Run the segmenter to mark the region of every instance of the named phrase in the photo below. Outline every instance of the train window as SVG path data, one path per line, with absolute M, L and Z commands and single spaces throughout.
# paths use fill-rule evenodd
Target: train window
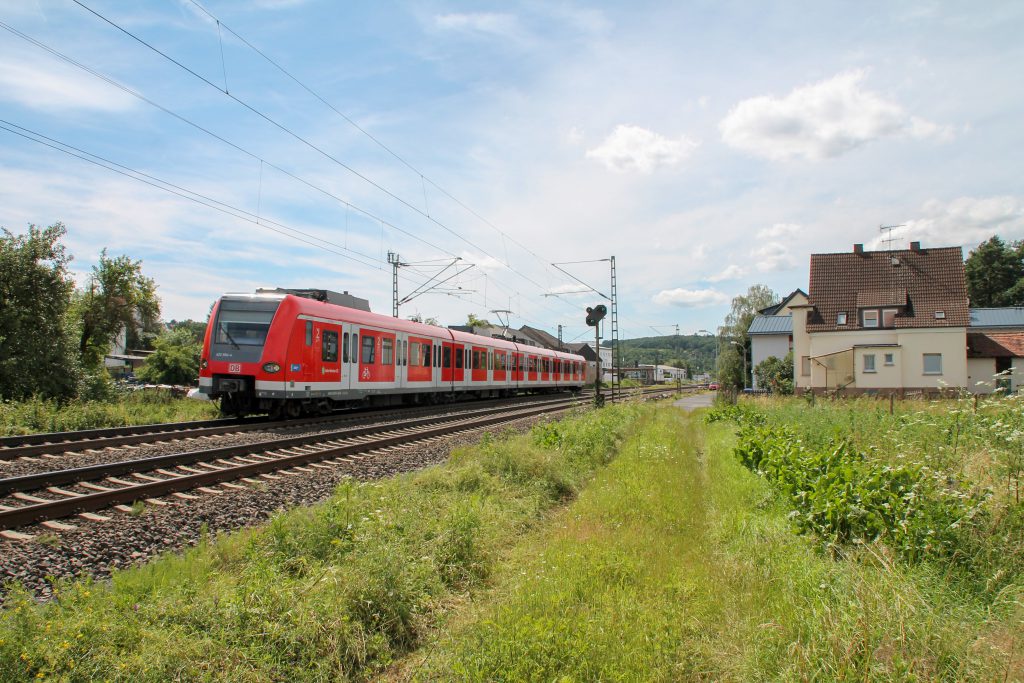
M 343 362 L 349 362 L 349 333 L 345 332 L 343 335 Z
M 338 358 L 338 333 L 335 331 L 324 330 L 322 337 L 322 362 L 337 362 Z
M 381 363 L 386 366 L 393 364 L 394 360 L 394 352 L 393 354 L 394 341 L 389 338 L 384 338 L 382 341 L 382 346 Z
M 312 346 L 313 340 L 313 325 L 312 321 L 305 321 L 305 346 Z
M 362 339 L 361 354 L 361 364 L 373 364 L 375 361 L 376 338 L 373 336 L 364 334 Z
M 460 369 L 464 367 L 464 352 L 461 350 L 456 350 L 455 355 L 455 368 Z
M 452 348 L 445 345 L 443 352 L 443 368 L 452 368 Z
M 408 361 L 408 341 L 402 341 L 402 364 L 403 366 L 407 365 Z

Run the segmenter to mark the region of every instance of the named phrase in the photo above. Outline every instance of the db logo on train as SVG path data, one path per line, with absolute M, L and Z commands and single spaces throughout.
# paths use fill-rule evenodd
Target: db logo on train
M 228 369 L 229 373 L 236 373 L 236 374 L 241 372 L 241 363 L 230 363 Z

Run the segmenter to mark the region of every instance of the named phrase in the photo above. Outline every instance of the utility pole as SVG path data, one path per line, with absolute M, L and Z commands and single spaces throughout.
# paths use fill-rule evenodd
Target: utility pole
M 563 338 L 563 325 L 558 323 L 558 346 L 560 351 L 564 351 Z
M 387 255 L 388 263 L 392 265 L 393 273 L 393 317 L 398 318 L 399 297 L 398 282 L 398 271 L 401 266 L 408 265 L 401 262 L 400 257 L 398 253 L 389 251 Z

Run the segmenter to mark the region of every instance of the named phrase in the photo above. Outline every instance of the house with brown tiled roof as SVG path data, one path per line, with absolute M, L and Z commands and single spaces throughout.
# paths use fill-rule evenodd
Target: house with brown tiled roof
M 876 393 L 933 392 L 946 388 L 967 388 L 967 330 L 970 320 L 962 251 L 960 247 L 922 248 L 919 242 L 912 242 L 908 250 L 867 251 L 859 244 L 849 253 L 812 254 L 807 304 L 793 306 L 794 382 L 798 391 L 838 391 L 842 393 Z

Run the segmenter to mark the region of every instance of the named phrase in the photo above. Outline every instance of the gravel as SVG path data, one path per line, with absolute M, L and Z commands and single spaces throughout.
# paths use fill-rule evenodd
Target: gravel
M 105 523 L 73 518 L 63 521 L 76 525 L 74 530 L 54 531 L 42 526 L 26 527 L 23 532 L 37 535 L 31 542 L 0 539 L 0 582 L 20 581 L 42 601 L 51 597 L 51 578 L 81 578 L 108 579 L 112 571 L 142 563 L 162 553 L 177 551 L 198 543 L 203 529 L 213 534 L 260 524 L 278 510 L 312 504 L 328 498 L 343 479 L 371 480 L 420 469 L 445 461 L 455 447 L 477 442 L 485 432 L 512 430 L 525 431 L 546 416 L 528 418 L 456 434 L 440 439 L 394 448 L 326 469 L 314 468 L 311 473 L 299 472 L 288 475 L 276 473 L 277 479 L 263 480 L 260 486 L 247 486 L 247 491 L 231 490 L 219 495 L 192 492 L 196 499 L 184 500 L 171 496 L 160 498 L 167 505 L 147 505 L 143 514 L 133 515 L 111 510 L 98 513 L 113 518 Z M 175 451 L 174 441 L 145 447 L 148 455 Z M 245 439 L 261 440 L 253 432 L 233 436 Z M 129 450 L 127 457 L 142 457 L 142 448 Z

